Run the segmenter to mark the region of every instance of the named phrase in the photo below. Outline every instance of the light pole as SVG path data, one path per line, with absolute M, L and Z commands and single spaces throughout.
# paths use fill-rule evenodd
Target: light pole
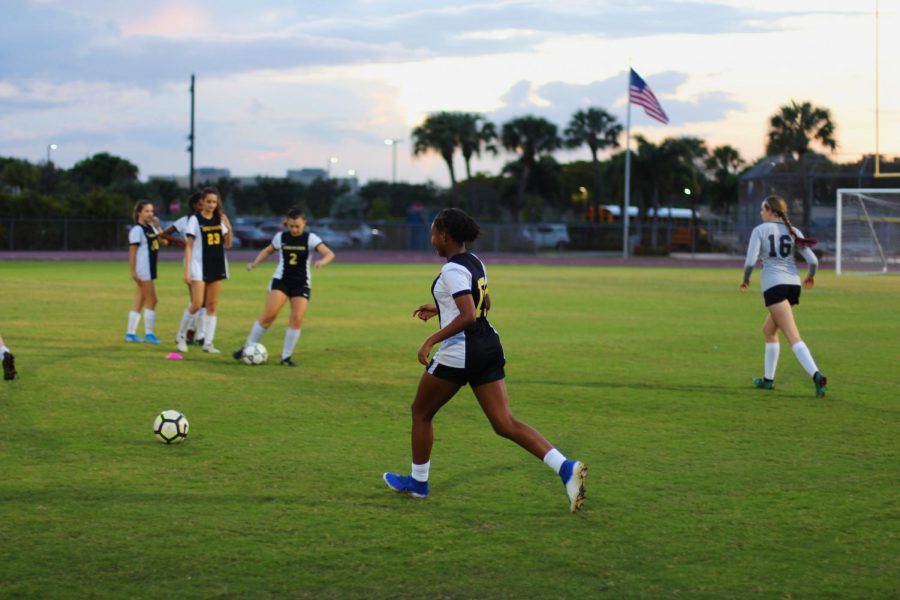
M 47 145 L 47 161 L 48 167 L 51 163 L 51 152 L 52 150 L 56 150 L 58 148 L 57 144 L 53 143 Z
M 691 245 L 691 253 L 693 258 L 695 253 L 696 239 L 696 228 L 695 219 L 694 202 L 691 189 L 686 187 L 682 190 L 689 201 L 691 212 L 690 222 Z
M 330 175 L 331 167 L 334 164 L 338 162 L 338 158 L 333 156 L 328 159 L 326 167 L 327 179 L 330 179 Z
M 392 147 L 392 185 L 396 184 L 396 177 L 397 155 L 397 145 L 404 140 L 398 139 L 388 138 L 384 140 L 385 144 Z

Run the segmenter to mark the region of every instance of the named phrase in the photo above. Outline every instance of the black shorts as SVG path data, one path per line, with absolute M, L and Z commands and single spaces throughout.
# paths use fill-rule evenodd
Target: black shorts
M 447 380 L 462 386 L 469 384 L 473 389 L 485 384 L 504 379 L 505 375 L 505 357 L 501 354 L 493 360 L 479 364 L 478 368 L 456 368 L 437 363 L 432 359 L 426 368 L 427 372 L 439 378 Z
M 283 293 L 290 298 L 301 297 L 309 300 L 311 291 L 309 287 L 300 283 L 289 281 L 291 280 L 276 279 L 272 279 L 269 288 L 270 291 L 277 290 Z
M 790 285 L 785 284 L 773 286 L 763 292 L 765 303 L 767 307 L 781 302 L 785 300 L 789 301 L 790 305 L 795 305 L 799 304 L 801 289 L 801 285 Z

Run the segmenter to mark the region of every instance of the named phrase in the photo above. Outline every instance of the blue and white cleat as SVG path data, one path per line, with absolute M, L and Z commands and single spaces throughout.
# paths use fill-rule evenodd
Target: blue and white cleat
M 147 333 L 144 338 L 144 342 L 152 344 L 158 345 L 161 343 L 159 339 L 152 333 Z
M 426 498 L 429 493 L 429 487 L 428 482 L 421 482 L 414 479 L 410 476 L 400 475 L 391 472 L 383 473 L 383 479 L 389 488 L 398 493 L 405 493 L 416 498 Z
M 579 461 L 571 460 L 566 460 L 561 467 L 559 474 L 564 485 L 570 502 L 570 508 L 571 512 L 577 512 L 582 507 L 585 496 L 585 488 L 584 484 L 586 475 L 586 468 L 584 464 Z
M 124 338 L 125 341 L 128 342 L 138 343 L 142 343 L 144 340 L 137 335 L 135 334 L 126 334 Z

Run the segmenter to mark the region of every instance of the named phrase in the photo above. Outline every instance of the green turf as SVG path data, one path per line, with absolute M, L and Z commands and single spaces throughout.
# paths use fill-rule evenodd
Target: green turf
M 192 349 L 183 363 L 164 360 L 187 297 L 176 262 L 161 265 L 157 331 L 165 346 L 129 345 L 121 342 L 134 289 L 124 261 L 113 263 L 0 263 L 0 332 L 17 355 L 20 377 L 0 384 L 0 598 L 103 598 L 895 598 L 900 595 L 898 374 L 900 278 L 821 275 L 796 311 L 799 328 L 830 383 L 828 397 L 816 400 L 812 383 L 783 342 L 776 391 L 755 390 L 750 381 L 762 371 L 764 309 L 758 292 L 739 294 L 740 270 L 490 266 L 493 323 L 501 333 L 508 360 L 507 379 L 514 413 L 589 468 L 587 501 L 582 514 L 570 515 L 562 485 L 548 467 L 493 432 L 466 389 L 437 416 L 430 498 L 421 502 L 391 493 L 381 481 L 383 470 L 409 470 L 409 407 L 421 369 L 415 351 L 434 327 L 411 318 L 412 308 L 429 300 L 429 286 L 440 265 L 331 265 L 315 274 L 313 298 L 296 355 L 299 368 L 251 367 Z M 225 352 L 240 344 L 262 306 L 271 263 L 249 274 L 238 268 L 223 288 L 216 343 Z M 179 409 L 191 420 L 191 436 L 183 445 L 167 447 L 154 440 L 150 427 L 158 410 Z M 278 356 L 287 313 L 262 341 Z

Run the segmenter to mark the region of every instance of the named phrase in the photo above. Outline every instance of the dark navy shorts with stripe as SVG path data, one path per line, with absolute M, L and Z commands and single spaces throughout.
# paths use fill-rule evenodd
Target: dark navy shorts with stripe
M 763 292 L 766 307 L 788 300 L 791 305 L 795 305 L 799 304 L 801 289 L 801 285 L 792 285 L 785 284 L 773 286 Z

